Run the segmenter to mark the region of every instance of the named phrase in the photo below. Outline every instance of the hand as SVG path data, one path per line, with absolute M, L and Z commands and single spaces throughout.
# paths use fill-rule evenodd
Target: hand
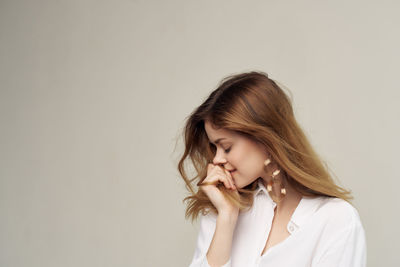
M 207 167 L 207 176 L 199 186 L 202 191 L 206 194 L 212 203 L 218 211 L 219 214 L 238 214 L 239 209 L 235 206 L 227 199 L 225 197 L 221 191 L 217 186 L 221 181 L 226 188 L 234 193 L 239 194 L 231 176 L 230 172 L 220 166 L 209 163 Z

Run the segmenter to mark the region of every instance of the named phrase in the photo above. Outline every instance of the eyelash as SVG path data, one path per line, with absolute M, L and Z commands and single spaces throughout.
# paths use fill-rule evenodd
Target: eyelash
M 231 149 L 231 147 L 225 150 L 224 151 L 225 153 L 229 153 Z M 216 148 L 214 144 L 211 144 L 211 146 L 215 149 Z

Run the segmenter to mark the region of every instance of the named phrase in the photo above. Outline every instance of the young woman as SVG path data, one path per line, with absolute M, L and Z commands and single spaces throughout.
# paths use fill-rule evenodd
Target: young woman
M 184 128 L 185 151 L 177 166 L 191 194 L 183 200 L 188 202 L 186 218 L 191 217 L 193 221 L 200 216 L 200 228 L 192 261 L 189 267 L 309 267 L 366 267 L 366 255 L 367 251 L 365 233 L 357 209 L 350 203 L 351 193 L 335 183 L 328 171 L 327 165 L 313 149 L 295 118 L 290 100 L 281 88 L 263 72 L 248 72 L 227 77 L 189 117 Z M 189 178 L 184 163 L 189 158 L 197 174 L 193 178 Z M 193 182 L 199 187 L 194 189 Z

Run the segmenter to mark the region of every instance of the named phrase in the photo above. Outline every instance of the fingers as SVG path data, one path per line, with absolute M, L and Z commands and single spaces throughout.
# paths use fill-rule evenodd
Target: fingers
M 229 188 L 227 189 L 231 188 L 231 185 L 229 179 L 226 177 L 221 177 L 223 180 L 223 182 L 226 188 Z
M 231 176 L 230 172 L 218 165 L 215 165 L 211 163 L 210 162 L 207 166 L 207 176 L 205 180 L 201 183 L 198 183 L 199 186 L 204 185 L 216 185 L 219 181 L 223 183 L 225 187 L 225 188 L 234 190 L 237 188 L 234 184 L 233 179 Z
M 231 177 L 229 172 L 225 169 L 222 167 L 217 165 L 216 167 L 219 175 L 217 176 L 221 179 L 220 180 L 222 179 L 222 181 L 227 189 L 234 189 L 234 185 Z
M 224 171 L 226 175 L 227 176 L 231 187 L 229 187 L 235 190 L 236 188 L 235 183 L 234 185 L 233 179 L 230 173 L 230 172 L 225 169 L 224 170 Z

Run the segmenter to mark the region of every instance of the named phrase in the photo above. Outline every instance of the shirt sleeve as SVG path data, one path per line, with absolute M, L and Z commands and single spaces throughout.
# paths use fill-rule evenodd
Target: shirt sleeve
M 342 231 L 332 237 L 326 244 L 322 251 L 321 255 L 314 265 L 311 266 L 315 267 L 338 267 L 336 266 L 345 267 L 366 267 L 366 256 L 367 250 L 365 232 L 362 225 L 360 221 L 353 221 L 350 226 L 346 228 Z
M 208 262 L 206 255 L 212 240 L 215 231 L 216 225 L 216 215 L 210 213 L 206 215 L 200 214 L 199 232 L 198 235 L 195 249 L 191 264 L 190 263 L 189 267 L 211 267 Z M 220 267 L 231 267 L 231 256 L 224 265 Z

